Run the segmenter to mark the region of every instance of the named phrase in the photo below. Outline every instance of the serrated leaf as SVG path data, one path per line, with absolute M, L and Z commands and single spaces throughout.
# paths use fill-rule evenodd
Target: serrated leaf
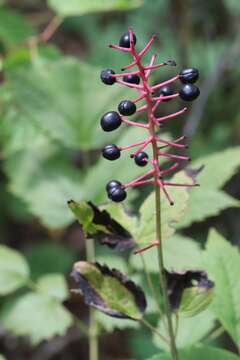
M 221 152 L 218 152 L 199 159 L 192 164 L 193 168 L 204 166 L 203 171 L 198 176 L 198 180 L 200 187 L 192 189 L 189 201 L 189 208 L 178 226 L 180 228 L 189 226 L 191 223 L 201 221 L 211 216 L 216 216 L 223 210 L 230 207 L 239 207 L 240 203 L 239 201 L 233 198 L 219 189 L 233 176 L 240 164 L 240 147 L 234 147 Z
M 236 355 L 232 353 L 222 349 L 205 346 L 201 346 L 197 347 L 198 346 L 180 351 L 180 360 L 200 360 L 204 359 L 211 360 L 239 360 L 239 356 Z M 147 360 L 171 360 L 171 355 L 166 353 L 165 355 L 161 353 L 150 358 Z
M 28 265 L 26 261 L 22 255 L 18 252 L 4 245 L 0 245 L 0 295 L 6 295 L 12 292 L 25 285 L 29 277 L 29 270 Z
M 171 206 L 163 193 L 161 199 L 161 228 L 162 238 L 165 242 L 169 237 L 173 235 L 176 230 L 176 226 L 178 222 L 183 216 L 187 208 L 189 197 L 189 189 L 184 188 L 180 187 L 172 187 L 168 190 L 175 202 L 175 206 Z M 140 209 L 140 219 L 138 227 L 133 235 L 136 240 L 137 244 L 141 247 L 146 245 L 150 243 L 155 240 L 156 233 L 155 224 L 155 193 L 153 192 L 143 203 Z M 193 184 L 193 181 L 191 177 L 189 177 L 185 171 L 181 171 L 174 176 L 171 180 L 172 182 L 181 183 Z
M 192 189 L 191 195 L 189 201 L 189 205 L 188 210 L 180 222 L 178 227 L 182 228 L 188 226 L 194 222 L 199 222 L 209 217 L 218 215 L 221 211 L 227 208 L 234 207 L 240 207 L 240 202 L 229 195 L 220 190 L 213 189 L 202 186 Z
M 199 174 L 198 179 L 199 184 L 204 188 L 219 189 L 224 186 L 224 185 L 235 173 L 240 166 L 240 147 L 233 147 L 220 152 L 215 153 L 199 159 L 193 162 L 192 167 L 197 168 L 200 166 L 204 165 L 204 170 Z
M 163 241 L 163 248 L 165 268 L 169 270 L 178 269 L 195 269 L 201 265 L 202 265 L 202 252 L 198 244 L 190 238 L 180 235 L 176 234 L 171 237 L 165 241 Z M 142 254 L 144 258 L 148 268 L 148 272 L 159 273 L 158 255 L 155 248 L 150 249 Z M 135 255 L 130 258 L 131 265 L 137 270 L 143 270 L 143 267 L 141 259 L 139 255 Z
M 203 338 L 213 329 L 214 325 L 214 316 L 209 310 L 205 310 L 205 311 L 191 318 L 185 318 L 180 316 L 178 320 L 178 330 L 176 338 L 176 342 L 177 348 L 181 349 L 190 346 L 197 344 Z M 161 340 L 161 338 L 155 334 L 153 337 L 153 341 L 155 345 L 167 351 L 168 348 L 165 342 Z M 166 329 L 163 320 L 160 320 L 157 328 L 160 333 L 167 336 Z
M 141 0 L 103 0 L 105 1 L 97 0 L 93 0 L 89 1 L 85 0 L 67 0 L 69 1 L 61 0 L 48 0 L 49 6 L 55 11 L 62 16 L 72 16 L 83 15 L 88 13 L 97 12 L 101 12 L 113 10 L 127 10 L 141 5 L 143 1 Z
M 214 230 L 211 230 L 208 238 L 205 255 L 205 263 L 208 270 L 209 274 L 215 283 L 215 294 L 211 308 L 217 318 L 225 329 L 237 344 L 240 344 L 240 325 L 239 321 L 240 317 L 239 296 L 240 292 L 240 281 L 239 277 L 240 269 L 240 255 L 238 249 L 233 246 Z
M 110 106 L 121 101 L 130 91 L 117 86 L 107 87 L 103 92 L 102 84 L 99 78 L 100 70 L 72 58 L 65 57 L 53 62 L 42 58 L 37 58 L 37 61 L 31 66 L 20 68 L 12 68 L 6 71 L 9 87 L 11 91 L 14 103 L 13 106 L 17 108 L 20 116 L 25 116 L 50 138 L 59 141 L 65 146 L 78 149 L 87 149 L 96 148 L 100 146 L 105 142 L 111 141 L 121 133 L 121 128 L 113 134 L 106 134 L 100 130 L 99 122 L 102 115 L 107 111 L 111 110 Z
M 145 296 L 140 287 L 135 284 L 124 275 L 115 269 L 110 270 L 107 266 L 102 266 L 97 263 L 92 263 L 81 261 L 74 264 L 72 275 L 76 283 L 76 287 L 72 289 L 73 292 L 83 294 L 85 303 L 98 309 L 108 315 L 125 319 L 141 320 L 146 307 L 146 301 Z
M 60 228 L 69 224 L 73 219 L 73 215 L 69 211 L 66 205 L 67 200 L 77 194 L 81 197 L 83 190 L 81 186 L 82 179 L 81 172 L 72 166 L 63 153 L 58 153 L 55 147 L 46 142 L 40 146 L 32 147 L 31 151 L 25 150 L 17 152 L 8 157 L 4 164 L 5 171 L 9 179 L 9 188 L 12 193 L 23 200 L 27 205 L 32 214 L 40 218 L 41 222 L 45 225 L 52 228 Z
M 0 41 L 4 43 L 5 46 L 10 47 L 19 43 L 23 41 L 27 38 L 34 35 L 35 33 L 31 25 L 27 21 L 20 13 L 16 12 L 11 9 L 4 8 L 0 8 Z
M 44 276 L 42 276 L 39 280 L 38 278 L 37 284 L 36 284 L 39 290 L 48 295 L 60 301 L 62 301 L 66 300 L 69 296 L 69 294 L 67 284 L 65 279 L 63 275 L 61 274 L 48 274 Z
M 71 314 L 56 300 L 43 294 L 38 293 L 29 293 L 23 296 L 4 313 L 2 317 L 2 322 L 5 328 L 10 331 L 19 336 L 29 336 L 32 344 L 36 345 L 42 341 L 51 338 L 56 335 L 64 335 L 67 330 L 72 324 L 73 320 Z
M 120 250 L 124 250 L 135 245 L 134 244 L 131 234 L 116 220 L 112 217 L 106 209 L 100 209 L 95 205 L 91 202 L 82 201 L 78 203 L 72 200 L 68 202 L 69 207 L 72 211 L 83 228 L 84 233 L 87 238 L 93 238 L 97 240 L 102 244 Z

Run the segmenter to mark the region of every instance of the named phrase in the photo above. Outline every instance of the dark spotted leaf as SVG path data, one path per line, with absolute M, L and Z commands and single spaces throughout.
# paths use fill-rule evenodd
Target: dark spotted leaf
M 82 201 L 78 203 L 72 200 L 68 202 L 70 208 L 83 228 L 84 233 L 87 238 L 93 238 L 97 240 L 102 244 L 105 244 L 112 248 L 122 251 L 135 245 L 132 237 L 128 230 L 125 229 L 119 222 L 112 218 L 107 210 L 101 210 L 91 202 Z
M 211 301 L 213 297 L 213 293 L 214 283 L 210 280 L 209 280 L 206 272 L 201 270 L 185 270 L 187 271 L 171 272 L 166 272 L 168 292 L 170 303 L 173 311 L 176 311 L 183 316 L 193 316 L 199 313 L 207 308 Z
M 108 315 L 119 318 L 128 318 L 134 320 L 140 320 L 142 317 L 146 308 L 146 301 L 145 296 L 141 288 L 116 269 L 110 270 L 107 266 L 103 266 L 97 263 L 93 263 L 81 261 L 74 264 L 73 270 L 71 275 L 76 285 L 70 290 L 74 293 L 83 294 L 85 303 L 88 305 L 96 308 Z

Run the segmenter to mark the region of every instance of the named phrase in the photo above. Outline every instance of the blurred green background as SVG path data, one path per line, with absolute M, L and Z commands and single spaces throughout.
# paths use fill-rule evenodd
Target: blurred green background
M 124 181 L 131 179 L 140 172 L 126 157 L 111 165 L 100 157 L 102 145 L 113 141 L 127 145 L 133 139 L 141 139 L 141 131 L 122 127 L 112 134 L 103 133 L 99 126 L 99 119 L 104 112 L 115 109 L 120 100 L 133 95 L 131 91 L 116 87 L 103 86 L 98 77 L 102 68 L 112 68 L 117 72 L 129 61 L 128 57 L 108 48 L 109 43 L 117 43 L 122 33 L 132 26 L 138 38 L 137 47 L 141 48 L 155 31 L 160 35 L 153 48 L 160 60 L 175 59 L 178 72 L 184 67 L 197 67 L 200 72 L 199 86 L 202 94 L 190 107 L 185 117 L 171 122 L 162 130 L 173 137 L 183 133 L 189 137 L 189 154 L 195 161 L 215 152 L 221 153 L 230 147 L 240 145 L 240 62 L 240 0 L 213 0 L 209 1 L 187 0 L 94 0 L 50 0 L 46 1 L 28 0 L 1 0 L 0 5 L 0 160 L 0 242 L 18 250 L 26 256 L 30 264 L 32 280 L 49 273 L 61 273 L 67 276 L 74 261 L 84 257 L 84 244 L 79 226 L 75 223 L 66 203 L 70 198 L 91 200 L 99 204 L 106 201 L 105 184 L 112 177 Z M 239 244 L 239 203 L 233 201 L 240 196 L 239 175 L 234 171 L 223 188 L 225 196 L 224 201 L 219 194 L 212 198 L 205 197 L 200 205 L 201 209 L 211 207 L 208 213 L 186 222 L 182 233 L 201 243 L 205 241 L 209 227 L 214 226 L 235 244 Z M 33 347 L 25 340 L 8 334 L 0 326 L 0 351 L 10 360 L 43 359 L 87 359 L 87 343 L 79 335 L 75 328 L 70 329 L 65 336 Z M 102 359 L 144 359 L 156 351 L 151 338 L 145 331 L 126 331 L 116 330 L 109 335 L 102 335 L 100 346 Z M 137 211 L 141 202 L 149 192 L 149 188 L 138 191 L 129 191 L 127 206 L 132 210 Z M 69 300 L 65 305 L 74 313 L 86 318 L 86 308 Z M 163 104 L 161 115 L 178 110 L 181 102 L 176 101 Z M 166 79 L 175 72 L 175 68 L 155 72 L 154 81 Z M 211 172 L 222 176 L 226 162 L 220 158 Z M 13 300 L 12 295 L 1 300 L 0 305 Z M 236 163 L 240 164 L 239 153 L 232 153 Z M 229 343 L 229 339 L 224 337 L 223 342 Z M 198 213 L 198 203 L 194 209 Z

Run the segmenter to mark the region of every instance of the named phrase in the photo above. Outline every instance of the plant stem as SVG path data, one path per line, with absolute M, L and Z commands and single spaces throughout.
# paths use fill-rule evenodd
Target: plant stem
M 158 252 L 159 274 L 160 285 L 163 297 L 164 303 L 164 307 L 166 315 L 168 327 L 168 331 L 170 342 L 170 349 L 172 360 L 179 360 L 178 354 L 176 346 L 171 313 L 167 290 L 163 256 L 162 238 L 161 227 L 161 193 L 159 184 L 158 179 L 159 175 L 156 170 L 154 174 L 155 184 L 155 212 L 156 232 L 156 236 L 155 240 L 158 241 Z M 147 111 L 149 130 L 150 136 L 152 137 L 151 144 L 152 144 L 153 158 L 154 163 L 157 168 L 159 167 L 158 154 L 158 146 L 156 138 L 155 123 L 156 118 L 155 118 L 151 99 L 151 95 L 147 77 L 146 77 L 144 69 L 141 63 L 141 58 L 133 46 L 131 49 L 131 52 L 134 58 L 136 65 L 139 70 L 139 74 L 142 79 L 143 86 L 145 94 L 144 95 L 147 107 Z
M 178 355 L 175 341 L 175 337 L 173 328 L 171 312 L 167 291 L 166 281 L 165 274 L 163 256 L 162 242 L 161 225 L 161 204 L 160 200 L 161 200 L 160 188 L 157 183 L 155 186 L 155 197 L 156 219 L 156 239 L 159 241 L 158 250 L 159 276 L 160 283 L 162 291 L 164 301 L 164 305 L 167 319 L 169 336 L 170 340 L 170 347 L 172 358 L 172 360 L 178 360 Z
M 144 255 L 140 253 L 139 255 L 141 259 L 145 274 L 148 285 L 149 288 L 155 301 L 159 314 L 162 318 L 163 313 L 161 308 L 159 304 L 159 301 L 157 295 L 156 290 L 154 286 L 150 275 L 147 269 L 146 260 L 145 262 Z
M 168 344 L 169 344 L 169 343 L 168 339 L 163 336 L 159 331 L 146 320 L 144 319 L 142 319 L 141 322 L 153 332 L 157 334 L 157 337 L 158 335 L 161 339 L 162 340 Z
M 96 314 L 96 310 L 91 307 L 90 306 L 89 315 L 89 360 L 98 360 L 98 332 Z M 86 242 L 86 256 L 88 261 L 95 261 L 95 252 L 94 241 L 91 239 L 86 239 L 85 244 Z

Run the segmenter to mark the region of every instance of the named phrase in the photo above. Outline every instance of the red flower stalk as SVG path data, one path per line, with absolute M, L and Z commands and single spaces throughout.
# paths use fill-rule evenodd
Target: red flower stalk
M 186 112 L 187 108 L 185 107 L 178 111 L 166 116 L 158 117 L 154 114 L 162 101 L 168 101 L 178 97 L 182 98 L 185 101 L 195 100 L 201 91 L 193 84 L 198 78 L 198 70 L 194 68 L 187 69 L 183 69 L 180 73 L 166 81 L 153 85 L 150 84 L 149 79 L 153 70 L 156 70 L 168 65 L 173 66 L 177 64 L 171 60 L 158 64 L 154 64 L 157 58 L 156 54 L 152 55 L 151 60 L 149 65 L 143 65 L 142 62 L 143 57 L 150 48 L 157 34 L 153 35 L 145 47 L 138 53 L 135 48 L 136 37 L 130 27 L 129 31 L 122 36 L 118 45 L 109 45 L 109 47 L 132 55 L 134 61 L 127 65 L 121 69 L 129 71 L 117 74 L 111 69 L 106 69 L 101 72 L 101 79 L 105 84 L 112 85 L 115 83 L 135 89 L 140 94 L 134 100 L 125 100 L 120 103 L 118 108 L 119 112 L 109 112 L 104 115 L 101 120 L 101 125 L 104 131 L 111 131 L 119 127 L 122 122 L 130 126 L 142 127 L 148 131 L 148 136 L 143 140 L 126 146 L 118 147 L 112 144 L 104 147 L 103 152 L 103 156 L 110 160 L 114 160 L 120 157 L 122 151 L 137 148 L 130 155 L 138 166 L 152 165 L 152 169 L 126 184 L 122 184 L 114 179 L 107 184 L 108 197 L 112 200 L 118 202 L 126 199 L 126 189 L 130 187 L 137 187 L 146 184 L 156 184 L 165 195 L 171 205 L 175 204 L 167 191 L 167 186 L 183 186 L 188 187 L 195 186 L 198 184 L 181 184 L 163 180 L 163 176 L 172 172 L 178 167 L 180 161 L 190 160 L 189 157 L 170 153 L 162 150 L 167 147 L 183 149 L 188 147 L 182 143 L 186 138 L 182 136 L 172 141 L 168 141 L 161 138 L 157 133 L 158 127 L 164 122 L 176 118 Z M 143 113 L 146 112 L 147 122 L 137 122 L 129 120 L 126 116 L 130 116 L 136 113 Z M 166 169 L 162 170 L 159 161 L 162 156 L 178 162 L 173 163 Z M 169 85 L 180 80 L 182 82 L 180 91 L 173 93 Z M 143 151 L 151 143 L 153 151 L 153 158 L 149 159 L 147 153 Z M 137 107 L 137 104 L 142 100 L 146 101 L 144 105 Z M 136 66 L 136 70 L 130 71 L 128 70 Z M 156 90 L 159 94 L 155 95 Z

